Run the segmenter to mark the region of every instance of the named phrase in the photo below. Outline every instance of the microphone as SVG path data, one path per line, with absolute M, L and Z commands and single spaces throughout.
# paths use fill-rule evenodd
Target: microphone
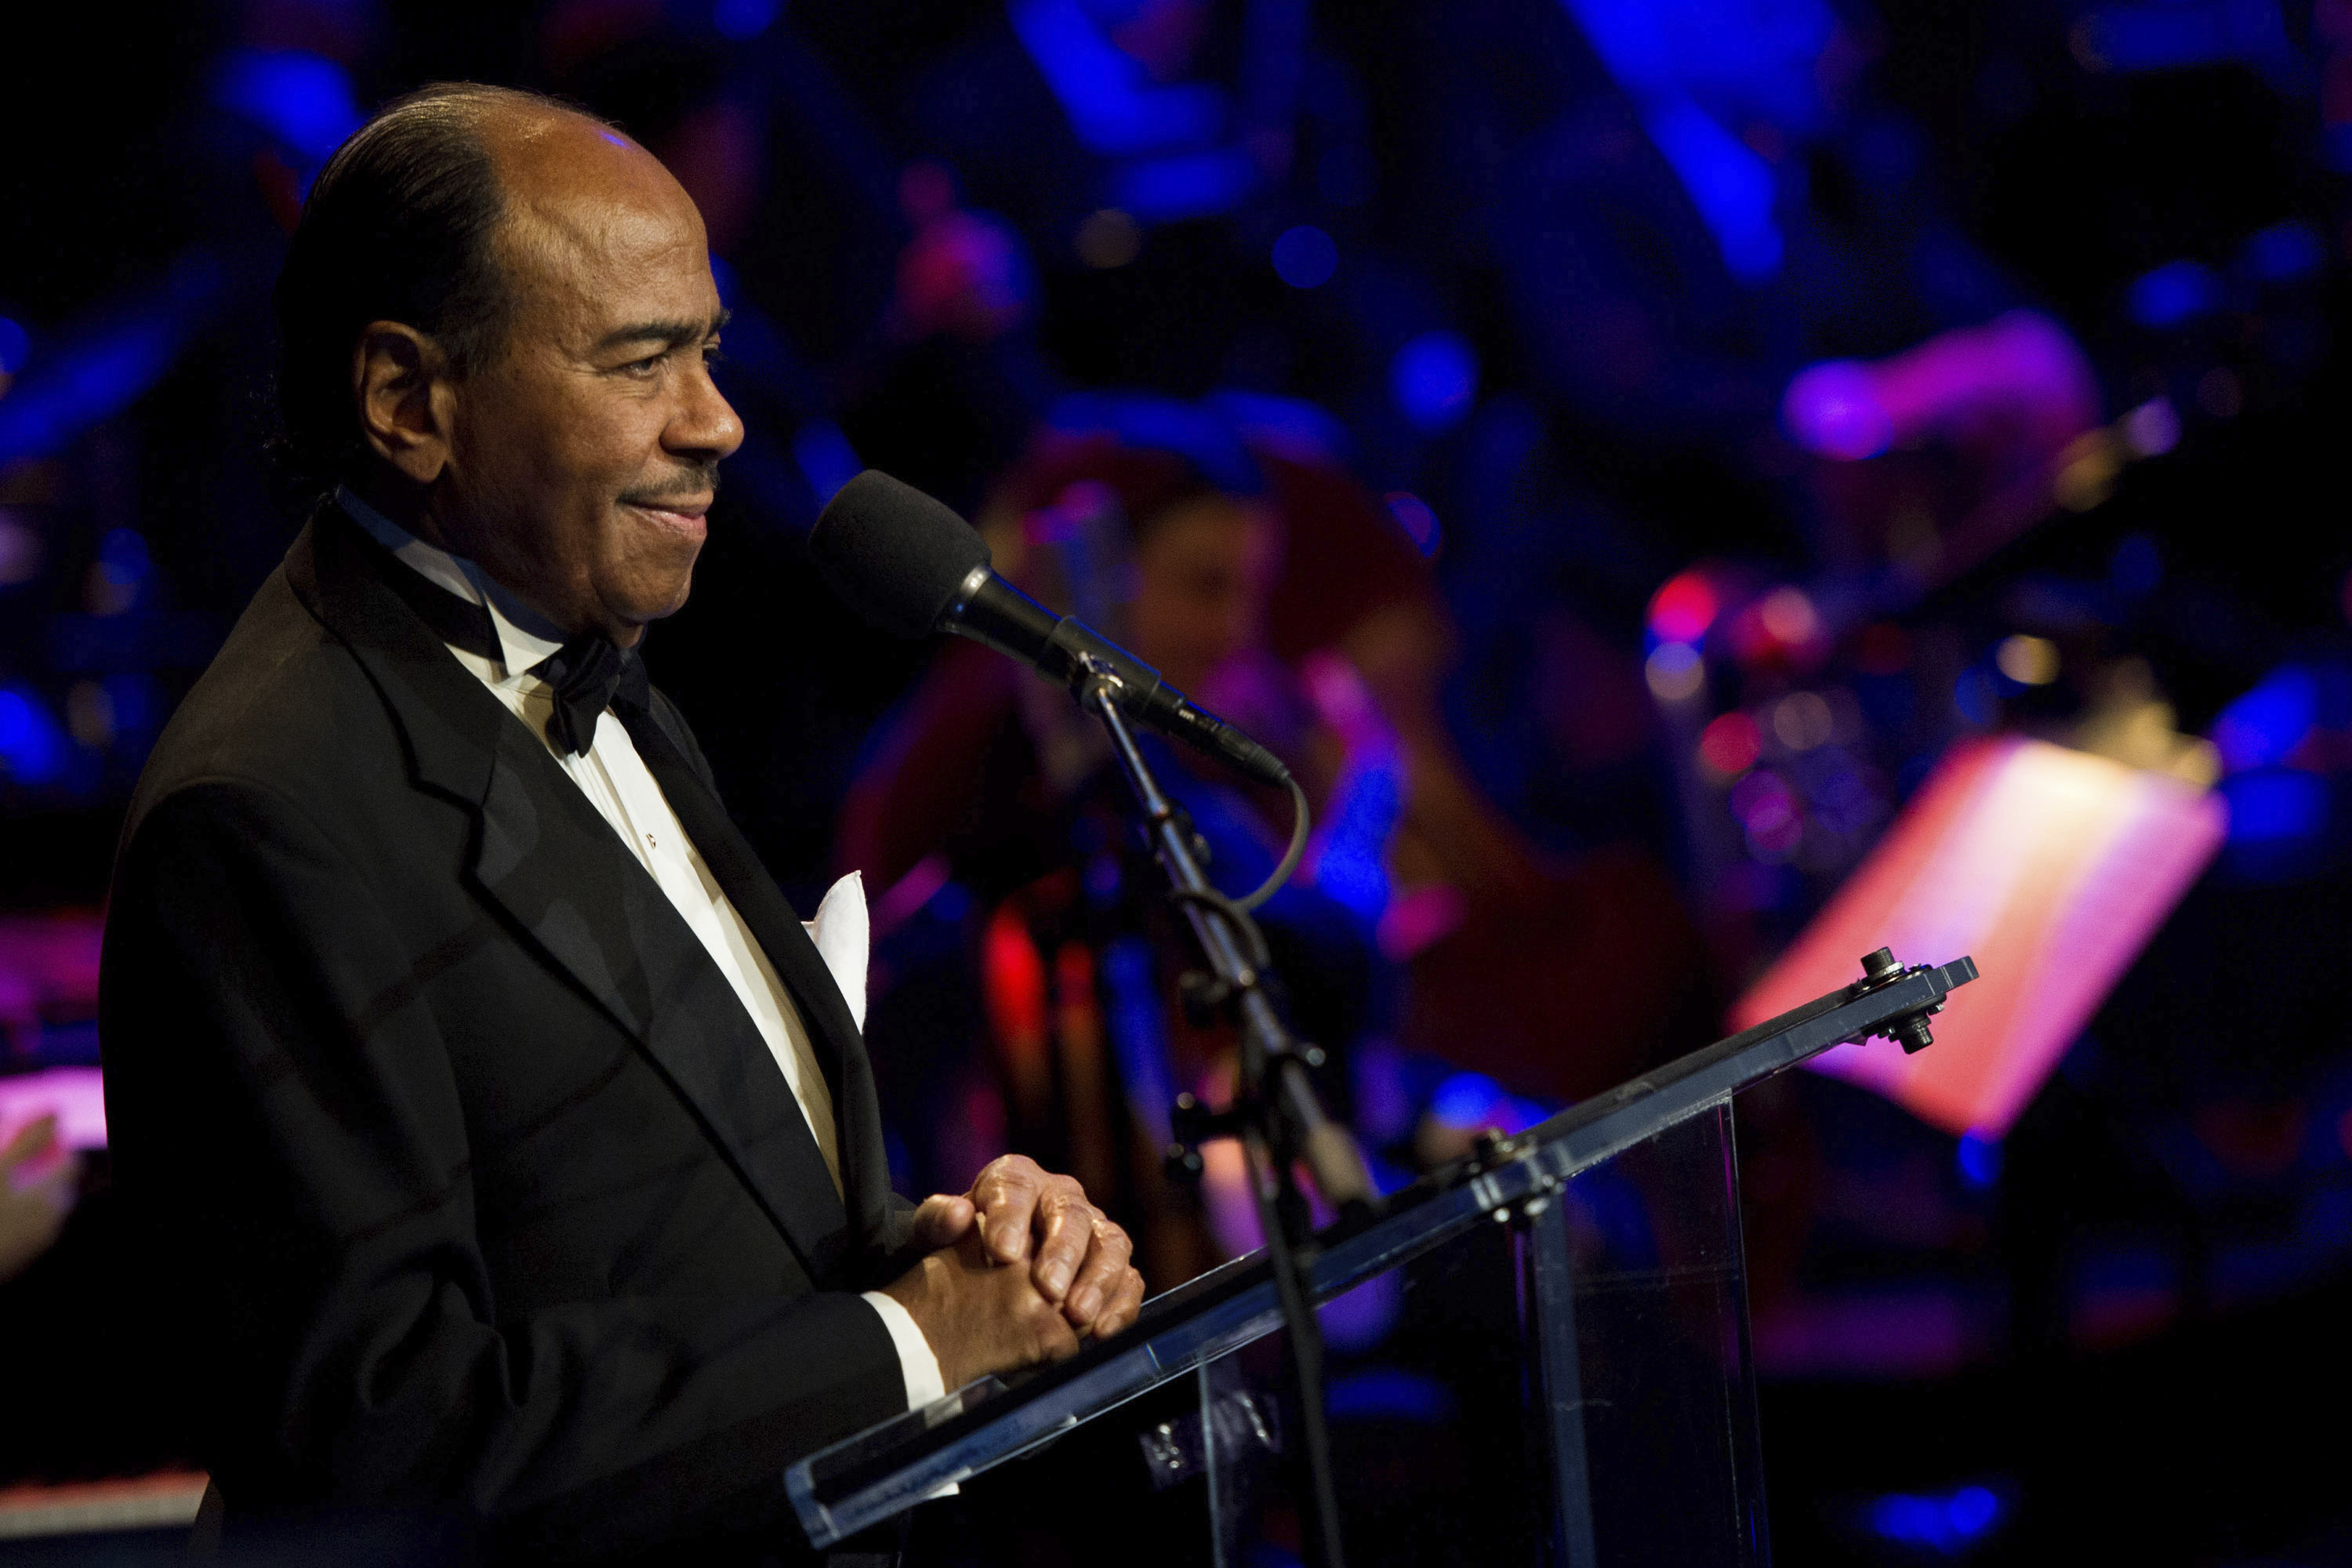
M 986 542 L 954 511 L 929 495 L 874 469 L 849 479 L 824 509 L 809 538 L 810 552 L 827 584 L 862 618 L 879 629 L 909 638 L 942 630 L 971 638 L 1031 666 L 1049 679 L 1075 686 L 1089 656 L 1118 679 L 1116 699 L 1131 720 L 1193 747 L 1257 781 L 1280 788 L 1289 784 L 1289 770 L 1274 753 L 1165 683 L 1156 670 L 1073 618 L 1056 616 L 994 573 Z

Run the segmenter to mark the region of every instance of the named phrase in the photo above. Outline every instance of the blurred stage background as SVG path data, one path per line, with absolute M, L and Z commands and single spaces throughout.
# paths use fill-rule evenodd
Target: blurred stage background
M 1162 1285 L 1251 1240 L 1217 1181 L 1196 1207 L 1157 1174 L 1167 1096 L 1226 1082 L 1225 1042 L 1164 1004 L 1181 963 L 1082 727 L 985 657 L 877 638 L 813 581 L 801 541 L 824 499 L 866 465 L 928 487 L 982 521 L 1009 574 L 1109 628 L 1302 767 L 1322 824 L 1301 884 L 1267 910 L 1298 1009 L 1389 1180 L 1837 983 L 1881 940 L 1915 963 L 1977 953 L 1989 998 L 1920 1059 L 1777 1081 L 1739 1105 L 1771 1521 L 1788 1562 L 2352 1562 L 2344 1326 L 2352 1321 L 2352 595 L 2343 326 L 2352 202 L 2352 4 L 2333 0 L 567 0 L 543 5 L 221 0 L 202 5 L 19 7 L 0 74 L 0 1137 L 54 1109 L 73 1157 L 17 1143 L 0 1295 L 0 1503 L 185 1462 L 140 1396 L 152 1302 L 120 1288 L 97 1099 L 96 943 L 114 833 L 148 746 L 300 521 L 268 462 L 269 282 L 305 183 L 368 106 L 431 79 L 470 78 L 555 90 L 614 119 L 670 163 L 704 210 L 730 307 L 722 383 L 746 419 L 689 608 L 648 641 L 749 833 L 803 907 L 852 868 L 875 903 L 874 1047 L 901 1187 L 953 1189 L 1007 1148 L 1061 1163 L 1114 1199 Z M 1335 1420 L 1411 1425 L 1424 1390 L 1381 1362 L 1379 1314 L 1336 1328 Z M 1181 774 L 1229 886 L 1255 879 L 1284 825 L 1277 806 Z M 37 1212 L 79 1197 L 45 1253 Z

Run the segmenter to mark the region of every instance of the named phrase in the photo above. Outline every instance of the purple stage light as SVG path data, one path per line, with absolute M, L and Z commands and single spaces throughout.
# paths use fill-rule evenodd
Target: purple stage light
M 107 1128 L 101 1073 L 96 1067 L 61 1067 L 0 1079 L 0 1142 L 4 1142 L 20 1128 L 45 1115 L 57 1116 L 59 1143 L 69 1150 L 96 1150 L 107 1147 Z
M 1395 491 L 1386 496 L 1385 500 L 1391 515 L 1425 558 L 1434 556 L 1442 542 L 1441 525 L 1433 510 L 1418 497 L 1404 491 Z
M 1895 438 L 1894 421 L 1880 401 L 1869 367 L 1853 361 L 1834 361 L 1809 367 L 1792 379 L 1784 396 L 1782 415 L 1786 429 L 1801 447 L 1818 455 L 1846 460 L 1861 460 L 1885 452 Z

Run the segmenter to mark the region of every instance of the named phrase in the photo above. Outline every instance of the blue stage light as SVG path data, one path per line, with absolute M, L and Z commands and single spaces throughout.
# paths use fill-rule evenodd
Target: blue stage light
M 1700 216 L 1712 233 L 1727 268 L 1743 282 L 1758 283 L 1778 272 L 1785 246 L 1774 215 L 1779 187 L 1771 166 L 1689 100 L 1666 96 L 1644 107 L 1642 117 L 1653 142 L 1674 167 Z
M 1246 152 L 1239 148 L 1220 148 L 1208 151 L 1138 160 L 1117 172 L 1110 189 L 1113 205 L 1148 222 L 1168 222 L 1207 216 L 1231 210 L 1259 181 L 1258 166 Z
M 821 502 L 827 501 L 864 467 L 840 426 L 828 420 L 814 419 L 801 426 L 791 438 L 794 458 Z
M 1453 1420 L 1459 1405 L 1453 1389 L 1433 1377 L 1395 1368 L 1373 1367 L 1332 1380 L 1326 1388 L 1327 1415 L 1333 1420 L 1388 1418 L 1433 1424 Z
M 2164 331 L 2218 310 L 2225 300 L 2221 279 L 2211 268 L 2200 262 L 2183 259 L 2163 265 L 2140 276 L 2130 285 L 2126 306 L 2134 321 L 2146 327 Z
M 2280 846 L 2315 836 L 2326 823 L 2329 804 L 2326 781 L 2310 773 L 2286 768 L 2267 768 L 2231 775 L 2220 786 L 2230 808 L 2229 838 L 2236 843 Z
M 2284 762 L 2304 742 L 2316 721 L 2319 696 L 2316 684 L 2309 671 L 2290 664 L 2274 670 L 2225 708 L 2213 727 L 2212 739 L 2227 768 L 2233 772 L 2262 768 Z
M 2326 249 L 2321 238 L 2310 226 L 2299 221 L 2291 220 L 2258 231 L 2245 241 L 2240 252 L 2239 266 L 2245 276 L 2263 282 L 2286 281 L 2316 274 L 2326 264 Z
M 779 0 L 717 0 L 713 12 L 713 26 L 722 36 L 740 41 L 756 37 L 774 23 L 781 10 Z
M 216 67 L 212 95 L 215 104 L 245 119 L 268 132 L 314 167 L 325 161 L 362 119 L 350 79 L 341 64 L 304 51 L 239 48 L 226 51 Z
M 1986 1139 L 1971 1133 L 1961 1136 L 1958 1145 L 1957 1163 L 1964 1183 L 1969 1187 L 1979 1190 L 1990 1187 L 1998 1178 L 2002 1165 L 2002 1146 L 1998 1139 Z
M 63 771 L 68 757 L 66 735 L 37 693 L 24 686 L 0 687 L 0 768 L 22 784 L 38 785 L 53 782 Z
M 1475 350 L 1459 333 L 1441 329 L 1423 333 L 1407 342 L 1393 357 L 1391 368 L 1391 392 L 1399 406 L 1415 426 L 1426 431 L 1441 430 L 1456 423 L 1469 411 L 1476 395 L 1480 368 Z
M 1276 272 L 1285 282 L 1297 289 L 1313 289 L 1328 280 L 1337 269 L 1339 255 L 1336 244 L 1325 231 L 1313 226 L 1299 226 L 1284 232 L 1275 242 L 1271 257 Z
M 1888 1494 L 1872 1500 L 1864 1510 L 1864 1523 L 1873 1532 L 1887 1542 L 1955 1557 L 1973 1548 L 2001 1522 L 2008 1510 L 2000 1494 L 1984 1485 L 1966 1485 L 1948 1494 Z
M 30 341 L 28 331 L 17 322 L 5 317 L 0 317 L 0 374 L 12 375 L 21 369 L 29 353 Z

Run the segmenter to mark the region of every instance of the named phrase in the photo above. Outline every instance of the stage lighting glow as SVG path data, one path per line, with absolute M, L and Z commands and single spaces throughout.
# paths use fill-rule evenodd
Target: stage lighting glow
M 1808 595 L 1794 586 L 1782 586 L 1767 595 L 1759 606 L 1759 616 L 1763 628 L 1776 642 L 1788 648 L 1800 648 L 1812 642 L 1821 634 L 1821 620 Z
M 26 329 L 14 320 L 0 316 L 0 375 L 12 375 L 21 369 L 29 353 L 30 339 Z
M 1774 734 L 1790 752 L 1801 752 L 1815 749 L 1830 741 L 1834 730 L 1834 718 L 1827 701 L 1816 692 L 1804 691 L 1790 694 L 1773 706 L 1772 723 Z
M 2119 423 L 2124 439 L 2136 458 L 2158 457 L 2170 451 L 2177 443 L 2181 431 L 2178 413 L 2168 397 L 2158 396 L 2130 410 Z
M 213 88 L 213 102 L 266 131 L 314 167 L 322 163 L 361 122 L 362 116 L 349 76 L 337 62 L 304 51 L 237 48 L 225 52 L 218 64 Z
M 1883 1094 L 1947 1132 L 2001 1139 L 2117 979 L 2222 842 L 2229 813 L 2221 798 L 2172 777 L 2039 742 L 2011 738 L 1962 742 L 1941 761 L 1865 861 L 1731 1013 L 1731 1027 L 1748 1027 L 1855 978 L 1859 955 L 1886 944 L 1906 963 L 1974 956 L 1983 979 L 1956 994 L 1935 1025 L 1936 1044 L 1914 1056 L 1884 1040 L 1834 1047 L 1807 1066 Z
M 1424 431 L 1438 431 L 1457 423 L 1471 408 L 1477 390 L 1480 368 L 1475 350 L 1460 334 L 1444 329 L 1423 333 L 1407 342 L 1395 354 L 1391 366 L 1391 392 L 1399 406 L 1414 425 Z
M 1790 383 L 1781 405 L 1784 426 L 1800 446 L 1817 455 L 1842 460 L 1862 460 L 1885 452 L 1895 436 L 1892 416 L 1884 406 L 1868 366 L 1853 361 L 1834 361 L 1813 365 L 1799 373 Z
M 1290 286 L 1303 289 L 1316 288 L 1328 281 L 1335 274 L 1339 258 L 1336 244 L 1326 231 L 1313 226 L 1298 226 L 1286 231 L 1273 243 L 1272 262 L 1278 276 Z
M 1983 1485 L 1968 1485 L 1947 1494 L 1886 1494 L 1873 1500 L 1864 1511 L 1864 1522 L 1871 1532 L 1888 1542 L 1916 1549 L 1923 1548 L 1941 1555 L 1957 1556 L 1970 1550 L 2000 1523 L 2007 1510 L 1999 1495 Z
M 1705 683 L 1704 663 L 1696 649 L 1686 643 L 1675 641 L 1661 644 L 1645 661 L 1645 679 L 1652 692 L 1661 702 L 1678 703 L 1697 696 Z
M 779 0 L 717 0 L 713 9 L 713 26 L 722 36 L 740 41 L 757 37 L 774 23 L 781 10 Z
M 1649 606 L 1648 626 L 1652 636 L 1665 641 L 1696 644 L 1704 637 L 1720 609 L 1720 602 L 1713 585 L 1698 571 L 1687 571 L 1669 580 L 1657 591 Z
M 24 784 L 37 785 L 53 782 L 62 771 L 67 762 L 66 737 L 39 695 L 29 688 L 18 685 L 0 688 L 0 768 Z
M 2304 742 L 2317 721 L 2319 693 L 2310 671 L 2294 664 L 2279 668 L 2228 705 L 2216 721 L 2210 735 L 2224 765 L 2233 773 L 2282 763 Z
M 1407 491 L 1393 491 L 1384 498 L 1391 515 L 1425 558 L 1434 556 L 1443 542 L 1442 527 L 1433 510 L 1418 497 Z
M 1697 749 L 1701 761 L 1708 771 L 1723 781 L 1736 778 L 1755 764 L 1761 752 L 1761 732 L 1755 721 L 1743 711 L 1724 714 L 1710 722 L 1701 735 Z
M 1093 213 L 1080 223 L 1075 237 L 1075 250 L 1081 261 L 1089 268 L 1107 270 L 1122 267 L 1133 261 L 1139 255 L 1142 244 L 1142 231 L 1132 216 L 1119 208 L 1105 208 Z
M 1199 83 L 1154 84 L 1143 64 L 1117 47 L 1076 0 L 1019 0 L 1006 8 L 1013 28 L 1067 115 L 1074 132 L 1089 151 L 1107 157 L 1126 157 L 1213 142 L 1228 116 L 1227 97 L 1213 86 Z
M 27 582 L 38 574 L 46 552 L 42 534 L 0 507 L 0 588 Z
M 2315 837 L 2326 824 L 2330 794 L 2326 781 L 2311 773 L 2288 768 L 2263 768 L 2231 775 L 2220 787 L 2229 805 L 2229 837 L 2232 842 L 2264 845 L 2288 844 Z
M 69 1150 L 98 1150 L 107 1147 L 107 1126 L 100 1069 L 91 1067 L 59 1067 L 0 1079 L 0 1142 L 45 1114 L 57 1116 L 58 1142 Z
M 2002 1163 L 2002 1146 L 2000 1142 L 1968 1133 L 1958 1138 L 1957 1149 L 1957 1163 L 1963 1181 L 1969 1186 L 1979 1190 L 1990 1187 L 1998 1179 Z
M 1167 222 L 1207 216 L 1230 211 L 1261 180 L 1259 166 L 1247 151 L 1238 147 L 1223 147 L 1206 151 L 1138 160 L 1118 171 L 1110 188 L 1116 205 L 1153 222 Z
M 1395 1368 L 1375 1367 L 1333 1379 L 1326 1388 L 1326 1412 L 1332 1421 L 1387 1419 L 1433 1424 L 1453 1420 L 1459 1404 L 1451 1387 L 1432 1376 Z
M 2143 274 L 2130 285 L 2126 300 L 2132 320 L 2147 328 L 2161 330 L 2172 328 L 2220 309 L 2226 295 L 2221 279 L 2211 268 L 2196 261 L 2184 259 L 2168 263 Z
M 2310 226 L 2294 219 L 2260 230 L 2245 241 L 2239 255 L 2239 269 L 2255 281 L 2282 282 L 2314 275 L 2325 266 L 2326 254 L 2325 244 Z
M 1774 216 L 1779 189 L 1772 167 L 1689 98 L 1669 91 L 1644 104 L 1641 116 L 1653 142 L 1675 170 L 1698 215 L 1711 232 L 1727 268 L 1744 283 L 1761 283 L 1779 270 L 1785 245 Z
M 1994 661 L 2000 673 L 2021 687 L 2037 687 L 2050 684 L 2056 679 L 2060 668 L 2060 652 L 2054 644 L 2042 637 L 2020 635 L 2005 638 L 1997 646 Z
M 809 421 L 795 432 L 791 442 L 794 458 L 821 503 L 827 501 L 864 467 L 844 432 L 833 422 L 821 418 Z

